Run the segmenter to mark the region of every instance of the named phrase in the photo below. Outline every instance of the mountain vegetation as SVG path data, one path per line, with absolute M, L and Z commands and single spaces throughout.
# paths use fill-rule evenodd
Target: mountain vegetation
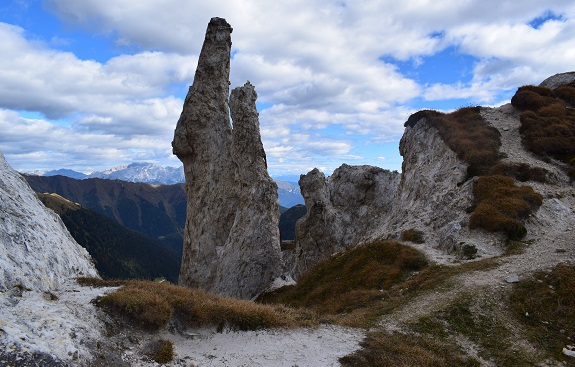
M 49 208 L 58 213 L 69 231 L 77 242 L 89 252 L 100 275 L 106 278 L 119 279 L 147 279 L 164 278 L 175 283 L 178 277 L 180 260 L 170 251 L 161 245 L 137 232 L 127 229 L 114 220 L 98 214 L 69 201 L 56 194 L 38 194 L 41 201 Z
M 306 214 L 307 208 L 303 204 L 298 204 L 288 209 L 281 213 L 279 222 L 280 236 L 280 241 L 291 240 L 295 240 L 295 225 L 298 220 Z
M 570 178 L 575 180 L 575 83 L 570 83 L 552 90 L 548 88 L 539 86 L 521 86 L 511 100 L 512 104 L 523 111 L 520 118 L 521 126 L 522 141 L 526 149 L 543 157 L 552 157 L 565 163 L 569 172 Z
M 181 258 L 186 208 L 185 184 L 169 185 L 154 185 L 143 183 L 135 183 L 115 180 L 93 179 L 77 180 L 62 176 L 55 176 L 49 177 L 26 175 L 26 179 L 34 191 L 41 193 L 54 193 L 108 218 L 113 219 L 125 227 L 140 233 L 171 250 L 177 258 Z
M 506 233 L 509 239 L 521 239 L 528 233 L 522 222 L 528 218 L 530 214 L 538 209 L 542 202 L 542 196 L 534 191 L 530 186 L 516 186 L 513 180 L 545 182 L 547 172 L 541 168 L 533 168 L 525 164 L 508 164 L 500 162 L 501 156 L 499 149 L 501 145 L 500 132 L 488 124 L 481 115 L 481 107 L 465 107 L 449 114 L 428 110 L 419 111 L 409 118 L 405 125 L 412 126 L 423 117 L 437 130 L 444 141 L 468 166 L 468 179 L 479 176 L 474 183 L 474 200 L 469 225 L 471 229 L 482 228 L 488 231 Z M 539 99 L 522 98 L 520 105 L 525 106 L 532 104 L 543 106 L 553 98 L 541 95 Z M 522 97 L 526 92 L 522 92 L 520 87 L 518 94 Z M 529 96 L 538 94 L 529 90 Z M 536 87 L 537 90 L 546 88 Z

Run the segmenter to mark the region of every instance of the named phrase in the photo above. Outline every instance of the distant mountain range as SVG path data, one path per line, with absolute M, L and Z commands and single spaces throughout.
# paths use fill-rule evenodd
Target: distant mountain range
M 183 230 L 186 218 L 186 203 L 185 184 L 165 185 L 157 185 L 93 178 L 80 180 L 58 175 L 49 177 L 30 175 L 24 176 L 34 191 L 40 193 L 54 193 L 95 212 L 117 221 L 126 228 L 139 232 L 171 249 L 177 258 L 181 257 L 183 238 Z
M 112 180 L 118 180 L 130 182 L 136 182 L 152 184 L 171 185 L 185 182 L 183 167 L 165 167 L 150 163 L 141 162 L 118 166 L 102 171 L 88 174 L 68 169 L 61 169 L 44 172 L 34 172 L 33 175 L 44 176 L 64 176 L 79 180 L 96 178 Z M 285 208 L 289 208 L 299 204 L 305 204 L 297 182 L 281 180 L 276 180 L 278 190 L 279 204 Z

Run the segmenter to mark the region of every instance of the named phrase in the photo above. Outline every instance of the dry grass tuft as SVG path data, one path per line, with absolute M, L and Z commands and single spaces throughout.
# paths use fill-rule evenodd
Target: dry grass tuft
M 170 340 L 158 340 L 149 344 L 147 347 L 148 352 L 147 355 L 149 357 L 157 363 L 162 364 L 168 363 L 172 361 L 174 356 L 174 351 L 173 344 Z
M 414 366 L 423 367 L 470 367 L 481 366 L 478 362 L 472 359 L 465 357 L 455 345 L 445 343 L 434 338 L 417 335 L 409 335 L 397 333 L 391 334 L 383 332 L 371 332 L 361 344 L 363 348 L 350 355 L 340 358 L 341 365 L 351 367 L 358 366 L 388 367 L 386 366 L 403 367 L 410 367 Z
M 117 280 L 105 279 L 90 277 L 80 277 L 76 278 L 77 282 L 79 282 L 77 283 L 83 286 L 100 287 L 115 287 L 123 285 L 126 281 L 124 280 Z
M 424 268 L 427 264 L 427 260 L 423 254 L 412 248 L 396 242 L 377 241 L 372 243 L 360 246 L 341 254 L 318 266 L 301 278 L 296 286 L 286 287 L 279 292 L 266 295 L 261 301 L 268 302 L 280 302 L 290 306 L 311 308 L 323 314 L 327 313 L 332 314 L 352 311 L 382 298 L 382 292 L 389 289 L 394 285 L 404 280 L 411 274 Z
M 189 289 L 165 283 L 157 283 L 146 281 L 126 281 L 122 288 L 99 299 L 97 305 L 103 307 L 107 310 L 127 317 L 142 327 L 147 329 L 156 330 L 164 326 L 176 315 L 182 318 L 191 326 L 204 326 L 211 325 L 220 328 L 228 327 L 241 330 L 253 330 L 274 327 L 312 326 L 316 323 L 315 316 L 312 312 L 298 311 L 282 306 L 261 305 L 250 301 L 240 300 L 213 295 L 198 289 Z
M 474 184 L 474 191 L 475 207 L 470 217 L 470 228 L 481 228 L 493 232 L 502 232 L 506 233 L 509 239 L 518 240 L 524 237 L 527 232 L 521 220 L 525 219 L 542 204 L 543 197 L 528 186 L 516 187 L 512 178 L 500 175 L 480 176 Z
M 575 163 L 571 163 L 575 156 L 575 111 L 571 108 L 567 108 L 567 104 L 573 106 L 575 102 L 575 89 L 573 85 L 558 87 L 552 91 L 546 88 L 527 86 L 519 88 L 511 101 L 514 106 L 524 111 L 520 116 L 521 126 L 522 142 L 527 149 L 541 156 L 551 156 L 564 162 L 569 166 L 568 173 L 572 179 L 575 179 Z
M 498 163 L 490 169 L 489 174 L 492 175 L 502 175 L 512 177 L 521 182 L 533 181 L 538 182 L 545 183 L 547 179 L 547 174 L 549 173 L 546 169 L 538 167 L 532 167 L 527 164 L 523 163 Z

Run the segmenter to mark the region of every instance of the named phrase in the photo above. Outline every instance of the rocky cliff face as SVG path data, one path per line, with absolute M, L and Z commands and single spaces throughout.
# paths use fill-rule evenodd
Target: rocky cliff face
M 80 276 L 97 276 L 97 273 L 86 250 L 80 247 L 71 236 L 58 216 L 52 211 L 48 209 L 39 201 L 34 192 L 21 176 L 11 168 L 0 152 L 0 292 L 18 285 L 27 289 L 47 291 L 57 289 L 65 280 Z
M 412 229 L 426 233 L 425 241 L 430 245 L 437 246 L 450 253 L 461 251 L 458 247 L 461 231 L 467 232 L 467 215 L 464 210 L 472 205 L 473 197 L 472 189 L 473 181 L 465 181 L 467 173 L 467 165 L 444 143 L 437 130 L 429 125 L 424 117 L 411 126 L 407 126 L 400 142 L 399 150 L 403 158 L 401 179 L 393 205 L 394 209 L 385 226 L 381 226 L 376 235 L 383 235 L 384 231 L 398 239 L 403 231 Z
M 192 287 L 200 287 L 220 294 L 248 299 L 263 291 L 281 272 L 281 257 L 279 239 L 279 210 L 276 185 L 267 173 L 266 159 L 259 131 L 258 114 L 255 105 L 257 95 L 253 86 L 248 82 L 242 87 L 233 90 L 228 105 L 230 52 L 232 27 L 223 19 L 213 17 L 208 26 L 194 81 L 187 95 L 182 113 L 175 130 L 173 149 L 184 165 L 188 203 L 180 284 Z M 229 117 L 229 111 L 233 119 L 233 129 Z

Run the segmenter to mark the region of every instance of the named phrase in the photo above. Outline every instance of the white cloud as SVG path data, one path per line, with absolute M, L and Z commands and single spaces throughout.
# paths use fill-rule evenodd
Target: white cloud
M 260 113 L 261 131 L 271 169 L 278 171 L 303 170 L 318 165 L 331 169 L 356 155 L 353 151 L 358 146 L 398 140 L 416 97 L 431 101 L 466 98 L 477 103 L 491 104 L 504 100 L 501 93 L 527 83 L 537 83 L 553 73 L 572 70 L 575 60 L 575 3 L 565 0 L 538 1 L 478 0 L 456 2 L 445 0 L 369 1 L 296 0 L 289 2 L 242 0 L 213 0 L 209 2 L 179 0 L 151 1 L 113 0 L 47 0 L 43 3 L 71 28 L 80 27 L 101 37 L 110 37 L 124 54 L 102 62 L 81 59 L 72 53 L 51 49 L 64 45 L 69 51 L 75 42 L 65 34 L 47 34 L 44 44 L 33 40 L 21 27 L 0 23 L 0 40 L 3 46 L 3 56 L 0 60 L 0 103 L 3 133 L 0 137 L 0 147 L 13 159 L 37 158 L 44 162 L 79 160 L 80 164 L 93 165 L 98 159 L 124 163 L 138 159 L 172 160 L 170 142 L 182 105 L 183 84 L 191 84 L 207 23 L 212 16 L 225 17 L 233 28 L 232 87 L 250 80 L 256 87 L 260 101 L 268 107 Z M 428 58 L 449 47 L 475 58 L 470 82 L 419 84 L 395 65 L 393 60 L 405 61 L 417 71 Z M 10 110 L 39 111 L 48 119 L 28 120 L 16 117 Z M 552 19 L 532 28 L 527 22 L 552 13 Z M 40 133 L 63 144 L 54 144 L 42 140 Z M 64 119 L 68 126 L 61 126 L 53 119 Z

